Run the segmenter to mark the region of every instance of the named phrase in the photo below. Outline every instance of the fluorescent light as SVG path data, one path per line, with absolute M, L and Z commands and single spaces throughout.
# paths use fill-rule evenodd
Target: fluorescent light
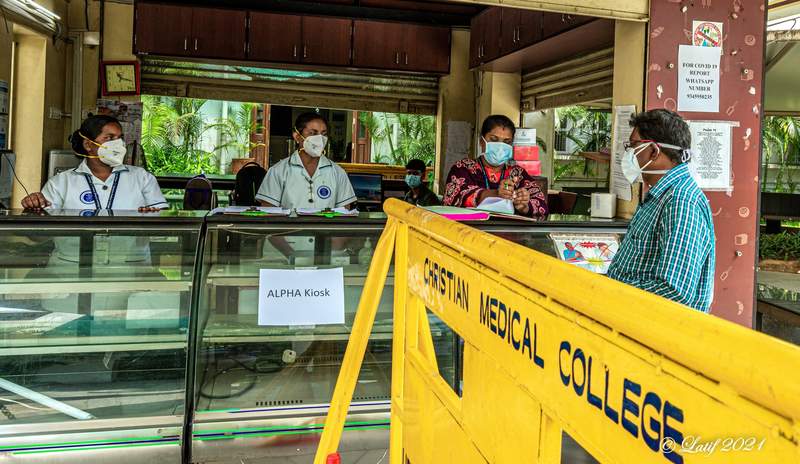
M 79 420 L 86 420 L 95 418 L 90 413 L 83 411 L 72 406 L 37 392 L 4 379 L 0 378 L 0 387 L 8 391 L 52 409 Z

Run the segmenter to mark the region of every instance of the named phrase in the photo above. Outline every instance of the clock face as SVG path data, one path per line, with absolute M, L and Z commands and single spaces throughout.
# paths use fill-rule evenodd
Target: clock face
M 122 64 L 118 65 L 106 65 L 105 69 L 106 79 L 106 87 L 108 92 L 113 93 L 121 92 L 128 93 L 136 93 L 137 89 L 136 80 L 135 66 L 131 64 Z

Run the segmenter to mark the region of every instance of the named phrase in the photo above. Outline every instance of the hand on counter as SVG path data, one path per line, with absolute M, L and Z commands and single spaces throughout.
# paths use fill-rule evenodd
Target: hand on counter
M 27 210 L 31 209 L 36 210 L 43 209 L 52 205 L 45 197 L 41 192 L 35 192 L 23 198 L 22 202 L 22 207 Z
M 512 198 L 513 205 L 516 210 L 523 214 L 527 214 L 530 208 L 530 192 L 524 188 L 514 191 Z

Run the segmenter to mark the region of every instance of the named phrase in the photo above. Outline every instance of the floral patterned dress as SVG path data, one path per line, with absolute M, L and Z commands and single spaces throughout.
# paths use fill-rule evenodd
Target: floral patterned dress
M 525 188 L 530 193 L 529 211 L 524 215 L 535 218 L 545 218 L 548 212 L 545 192 L 543 192 L 536 180 L 527 173 L 522 167 L 506 165 L 500 172 L 493 172 L 486 169 L 481 159 L 475 160 L 466 158 L 457 162 L 450 170 L 443 199 L 443 204 L 448 206 L 467 207 L 475 207 L 477 199 L 481 192 L 488 189 L 498 189 L 503 181 L 509 181 L 513 183 L 515 190 Z

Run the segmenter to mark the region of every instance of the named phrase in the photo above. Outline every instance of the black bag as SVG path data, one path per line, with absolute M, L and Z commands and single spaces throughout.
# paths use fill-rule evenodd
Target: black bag
M 258 206 L 259 204 L 255 197 L 267 172 L 265 169 L 255 162 L 249 162 L 240 169 L 236 175 L 234 190 L 230 193 L 230 204 L 234 206 Z

